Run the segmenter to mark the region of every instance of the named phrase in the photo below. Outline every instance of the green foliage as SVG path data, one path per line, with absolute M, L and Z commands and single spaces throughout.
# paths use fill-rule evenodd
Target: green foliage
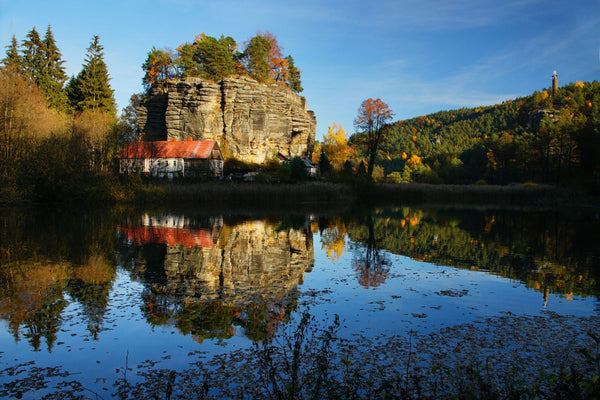
M 389 133 L 383 141 L 376 161 L 385 167 L 386 173 L 403 171 L 402 154 L 419 155 L 427 167 L 445 183 L 472 183 L 482 179 L 492 184 L 505 184 L 528 181 L 561 185 L 574 184 L 586 185 L 591 190 L 600 191 L 600 82 L 568 84 L 559 89 L 554 98 L 544 91 L 493 106 L 439 112 L 388 125 Z M 369 149 L 354 137 L 351 141 L 356 145 L 360 156 L 367 157 Z M 425 175 L 415 176 L 415 180 L 423 182 Z
M 296 67 L 291 56 L 283 57 L 275 36 L 270 33 L 260 33 L 248 40 L 243 50 L 239 51 L 236 41 L 232 37 L 221 35 L 219 39 L 207 35 L 203 33 L 197 36 L 192 43 L 184 43 L 177 47 L 175 52 L 160 50 L 154 47 L 150 50 L 147 58 L 142 67 L 145 73 L 143 82 L 147 90 L 154 86 L 163 87 L 169 79 L 181 77 L 196 76 L 217 82 L 234 74 L 248 74 L 259 82 L 270 83 L 279 81 L 284 82 L 293 90 L 297 92 L 302 91 L 300 70 Z
M 145 74 L 143 80 L 144 85 L 148 88 L 153 85 L 160 87 L 164 87 L 168 79 L 172 78 L 175 75 L 173 69 L 173 61 L 171 55 L 167 52 L 153 47 L 148 54 L 147 58 L 141 68 L 145 71 Z
M 22 61 L 21 56 L 19 53 L 19 46 L 16 38 L 13 34 L 12 40 L 10 45 L 6 46 L 7 50 L 6 51 L 6 56 L 1 61 L 5 68 L 12 68 L 13 70 L 18 72 L 22 67 Z
M 215 81 L 219 81 L 233 74 L 235 70 L 234 51 L 236 47 L 236 42 L 230 37 L 221 36 L 218 40 L 212 37 L 207 36 L 202 40 L 197 43 L 194 58 L 199 65 L 200 75 L 204 77 Z
M 108 71 L 104 59 L 103 46 L 99 44 L 99 37 L 94 35 L 88 49 L 82 71 L 76 77 L 71 79 L 67 86 L 67 92 L 71 104 L 76 111 L 93 110 L 99 110 L 108 112 L 115 116 L 116 112 L 116 106 L 113 94 L 115 92 L 110 88 Z
M 2 61 L 3 65 L 13 71 L 26 77 L 32 81 L 34 85 L 41 89 L 44 93 L 50 107 L 63 111 L 67 108 L 67 98 L 63 88 L 67 78 L 63 65 L 64 63 L 60 52 L 57 46 L 50 26 L 49 25 L 43 40 L 40 36 L 35 28 L 30 31 L 22 43 L 22 51 L 19 55 L 19 47 L 15 36 L 13 36 L 11 43 L 7 48 L 6 56 Z
M 280 163 L 279 170 L 279 177 L 282 182 L 294 182 L 301 181 L 306 179 L 308 175 L 307 169 L 305 164 L 301 157 L 297 156 L 293 158 Z
M 63 89 L 67 80 L 67 76 L 63 67 L 64 61 L 60 52 L 55 42 L 50 26 L 48 26 L 46 34 L 43 41 L 44 55 L 43 73 L 41 75 L 39 85 L 45 93 L 49 106 L 61 110 L 66 110 L 67 104 L 67 96 Z
M 287 62 L 289 74 L 288 79 L 288 84 L 295 92 L 299 93 L 303 91 L 301 79 L 300 72 L 295 65 L 291 55 L 285 58 Z
M 271 45 L 265 37 L 258 35 L 251 39 L 244 53 L 244 57 L 248 73 L 255 79 L 260 82 L 265 82 L 269 76 L 269 61 L 268 63 L 269 52 Z

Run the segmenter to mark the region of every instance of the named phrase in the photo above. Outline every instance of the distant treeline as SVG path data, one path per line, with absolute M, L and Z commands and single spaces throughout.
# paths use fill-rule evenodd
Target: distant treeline
M 501 184 L 528 182 L 562 185 L 583 185 L 600 190 L 600 82 L 578 82 L 558 89 L 554 95 L 547 90 L 492 106 L 439 112 L 398 122 L 388 125 L 378 155 L 374 178 L 394 182 L 457 183 L 466 184 L 478 183 Z M 349 143 L 355 150 L 353 164 L 357 165 L 367 159 L 367 150 L 361 147 L 357 134 L 350 138 Z

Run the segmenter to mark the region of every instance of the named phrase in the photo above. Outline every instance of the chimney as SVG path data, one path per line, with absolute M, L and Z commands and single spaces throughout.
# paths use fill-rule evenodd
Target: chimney
M 556 70 L 555 70 L 553 75 L 552 76 L 552 97 L 555 97 L 556 93 L 558 89 L 558 76 Z
M 192 139 L 193 138 L 189 137 L 188 136 L 187 141 L 192 141 Z

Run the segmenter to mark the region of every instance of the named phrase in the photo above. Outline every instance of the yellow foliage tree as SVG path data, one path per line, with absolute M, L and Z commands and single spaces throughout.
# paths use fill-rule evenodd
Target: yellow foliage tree
M 87 110 L 80 113 L 74 118 L 73 125 L 73 133 L 82 137 L 93 154 L 91 161 L 93 168 L 97 171 L 103 171 L 108 167 L 107 162 L 110 155 L 107 150 L 111 148 L 110 143 L 116 122 L 116 119 L 110 113 L 100 110 Z
M 324 141 L 322 145 L 324 151 L 327 155 L 333 167 L 337 170 L 342 169 L 344 163 L 350 156 L 353 152 L 353 150 L 348 144 L 348 139 L 342 125 L 335 122 L 329 127 L 328 132 L 324 137 Z
M 322 247 L 326 252 L 327 256 L 331 261 L 333 263 L 341 257 L 345 250 L 345 240 L 347 233 L 347 228 L 345 224 L 342 220 L 336 219 L 329 224 L 329 226 L 321 233 L 321 241 Z
M 412 169 L 413 169 L 418 165 L 421 163 L 422 159 L 418 155 L 414 155 L 414 154 L 407 160 L 406 164 Z

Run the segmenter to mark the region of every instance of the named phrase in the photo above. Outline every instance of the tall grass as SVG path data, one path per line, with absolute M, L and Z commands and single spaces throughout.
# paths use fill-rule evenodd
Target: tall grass
M 506 186 L 448 185 L 416 184 L 382 184 L 362 183 L 356 184 L 321 182 L 314 182 L 290 184 L 211 182 L 190 184 L 170 183 L 158 183 L 158 188 L 164 192 L 163 200 L 168 203 L 189 203 L 205 205 L 226 205 L 232 207 L 257 207 L 261 208 L 306 206 L 310 205 L 318 207 L 342 206 L 350 208 L 356 206 L 362 207 L 366 205 L 379 206 L 391 204 L 411 204 L 460 206 L 464 205 L 499 206 L 553 206 L 579 202 L 584 199 L 577 193 L 549 186 L 526 185 Z

